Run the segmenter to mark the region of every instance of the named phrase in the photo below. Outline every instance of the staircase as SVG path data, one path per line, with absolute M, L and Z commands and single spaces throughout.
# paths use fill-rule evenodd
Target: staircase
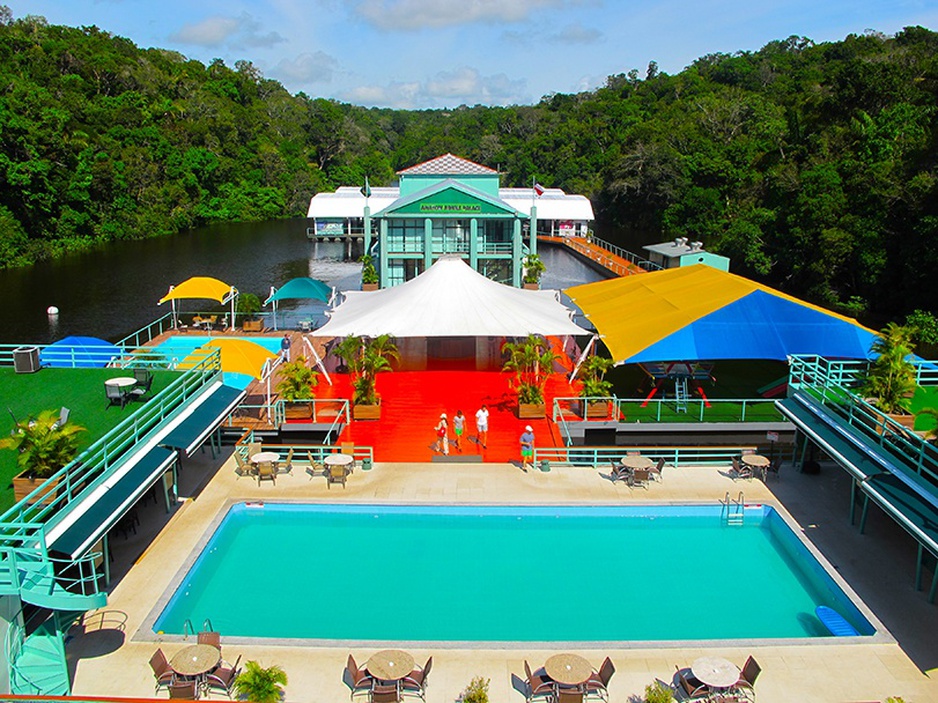
M 10 690 L 12 694 L 31 695 L 49 695 L 64 696 L 70 694 L 70 682 L 62 633 L 57 624 L 57 616 L 54 612 L 50 617 L 47 611 L 38 611 L 34 618 L 41 614 L 47 618 L 30 634 L 25 636 L 26 628 L 14 622 L 8 631 L 6 651 L 10 670 Z
M 688 393 L 687 386 L 687 378 L 683 376 L 675 377 L 675 386 L 676 412 L 687 413 L 687 408 Z

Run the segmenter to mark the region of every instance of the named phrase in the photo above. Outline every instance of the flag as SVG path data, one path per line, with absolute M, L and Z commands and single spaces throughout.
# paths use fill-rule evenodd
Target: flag
M 540 197 L 545 192 L 545 188 L 539 184 L 535 182 L 533 188 L 534 192 L 537 197 Z
M 366 198 L 370 197 L 371 193 L 371 189 L 369 183 L 368 178 L 366 175 L 364 185 L 361 190 L 362 195 Z

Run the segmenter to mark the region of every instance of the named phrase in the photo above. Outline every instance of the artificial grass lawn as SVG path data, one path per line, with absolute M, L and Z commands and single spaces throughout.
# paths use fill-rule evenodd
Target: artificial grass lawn
M 910 404 L 910 412 L 917 415 L 921 411 L 926 408 L 931 408 L 938 409 L 938 386 L 931 386 L 927 387 L 917 387 Z M 931 415 L 919 415 L 915 421 L 914 427 L 915 431 L 929 432 L 935 429 L 938 424 L 938 419 Z
M 127 371 L 116 369 L 70 369 L 44 368 L 33 374 L 16 374 L 12 368 L 0 368 L 0 437 L 10 436 L 14 428 L 14 415 L 18 422 L 33 417 L 43 410 L 53 410 L 57 413 L 63 406 L 70 409 L 69 421 L 87 429 L 80 436 L 81 451 L 91 445 L 123 420 L 142 408 L 142 402 L 130 402 L 123 408 L 113 406 L 108 408 L 104 390 L 104 381 L 109 378 L 130 375 Z M 20 470 L 16 462 L 16 451 L 8 449 L 0 449 L 0 512 L 14 505 L 13 490 L 11 480 Z M 166 387 L 180 374 L 173 371 L 155 370 L 151 391 L 151 398 Z

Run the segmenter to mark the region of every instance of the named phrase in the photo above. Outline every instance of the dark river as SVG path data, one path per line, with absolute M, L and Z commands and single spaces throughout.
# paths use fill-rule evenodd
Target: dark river
M 137 241 L 112 243 L 95 250 L 22 269 L 0 271 L 0 344 L 48 343 L 68 335 L 95 336 L 115 342 L 169 311 L 169 304 L 157 306 L 172 284 L 177 284 L 193 276 L 212 276 L 265 300 L 272 286 L 278 287 L 290 279 L 302 276 L 317 278 L 341 290 L 360 288 L 360 244 L 349 260 L 343 243 L 310 243 L 305 236 L 307 221 L 303 219 L 212 226 L 167 237 Z M 564 288 L 601 279 L 601 275 L 558 247 L 542 247 L 539 252 L 547 267 L 541 286 L 545 288 Z M 322 311 L 323 304 L 288 300 L 282 308 L 315 315 Z M 183 301 L 182 310 L 205 311 L 213 309 L 208 301 Z M 58 318 L 50 318 L 45 311 L 54 304 L 59 310 Z

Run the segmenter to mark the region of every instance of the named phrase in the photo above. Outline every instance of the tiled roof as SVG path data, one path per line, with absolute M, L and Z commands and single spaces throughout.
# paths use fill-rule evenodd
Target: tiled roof
M 398 175 L 446 175 L 450 176 L 467 175 L 497 175 L 497 171 L 460 157 L 448 153 L 443 155 L 400 171 Z

